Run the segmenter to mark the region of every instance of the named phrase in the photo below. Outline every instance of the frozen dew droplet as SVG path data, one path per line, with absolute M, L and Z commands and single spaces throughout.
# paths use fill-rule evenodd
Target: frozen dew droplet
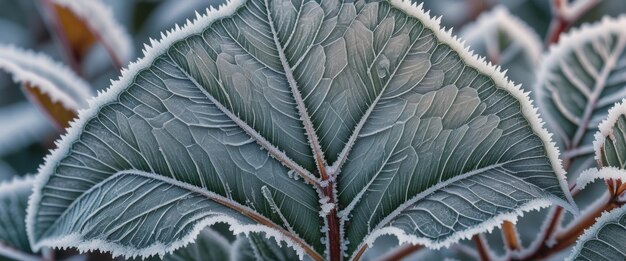
M 379 59 L 376 66 L 376 70 L 379 78 L 383 78 L 387 76 L 389 73 L 390 62 L 388 58 L 383 54 L 382 54 Z

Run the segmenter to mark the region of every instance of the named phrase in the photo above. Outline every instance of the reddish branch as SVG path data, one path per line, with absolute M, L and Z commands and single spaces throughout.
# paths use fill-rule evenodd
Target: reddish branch
M 481 261 L 490 261 L 491 259 L 489 252 L 489 248 L 486 243 L 482 235 L 483 234 L 477 234 L 472 237 L 472 240 L 475 242 L 478 253 Z
M 552 16 L 552 20 L 550 26 L 548 35 L 546 39 L 546 46 L 553 44 L 558 42 L 560 35 L 564 32 L 576 21 L 584 14 L 600 2 L 600 0 L 590 0 L 586 1 L 580 6 L 576 10 L 572 10 L 570 5 L 568 4 L 567 0 L 552 0 L 551 3 Z
M 515 226 L 516 225 L 509 221 L 504 221 L 502 225 L 502 232 L 505 244 L 509 250 L 521 250 L 522 247 L 520 241 L 519 243 L 519 238 L 518 233 Z

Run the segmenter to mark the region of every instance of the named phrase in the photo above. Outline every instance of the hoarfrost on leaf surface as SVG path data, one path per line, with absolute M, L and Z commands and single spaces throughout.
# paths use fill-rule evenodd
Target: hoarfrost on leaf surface
M 374 2 L 248 0 L 231 2 L 169 32 L 144 51 L 146 57 L 134 62 L 108 90 L 97 97 L 76 121 L 40 170 L 29 210 L 28 225 L 31 244 L 37 248 L 44 246 L 73 246 L 82 250 L 99 249 L 126 256 L 147 256 L 168 253 L 193 240 L 202 228 L 216 222 L 230 223 L 235 233 L 262 233 L 295 248 L 297 256 L 321 259 L 333 249 L 340 249 L 341 255 L 352 256 L 379 234 L 392 233 L 404 240 L 437 248 L 489 229 L 526 211 L 556 203 L 574 210 L 557 152 L 526 94 L 506 78 L 502 72 L 474 56 L 423 10 L 407 1 Z M 329 236 L 335 228 L 328 225 L 334 213 L 341 213 L 338 245 Z

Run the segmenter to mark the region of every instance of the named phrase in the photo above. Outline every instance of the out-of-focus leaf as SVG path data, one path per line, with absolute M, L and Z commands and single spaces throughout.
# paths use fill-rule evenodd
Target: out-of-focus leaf
M 585 25 L 580 29 L 576 29 L 562 36 L 558 44 L 552 47 L 548 55 L 543 60 L 535 89 L 541 113 L 545 118 L 549 129 L 556 133 L 556 141 L 569 160 L 564 164 L 570 164 L 569 176 L 574 179 L 581 171 L 594 165 L 592 141 L 598 125 L 607 115 L 608 109 L 616 102 L 626 97 L 626 47 L 626 15 L 619 18 L 606 18 L 601 22 L 589 25 Z
M 626 181 L 626 100 L 622 101 L 609 110 L 608 117 L 598 126 L 599 130 L 595 136 L 594 147 L 596 158 L 600 169 L 590 169 L 583 172 L 577 180 L 577 187 L 582 189 L 596 179 Z M 626 205 L 602 215 L 591 228 L 587 229 L 579 239 L 569 260 L 626 260 Z M 623 192 L 619 191 L 615 194 Z
M 521 83 L 524 90 L 530 91 L 535 81 L 535 72 L 536 68 L 539 64 L 542 53 L 542 44 L 537 34 L 520 19 L 510 14 L 508 10 L 502 6 L 498 6 L 492 10 L 481 15 L 477 21 L 464 27 L 460 34 L 474 52 L 487 58 L 492 63 L 501 65 L 503 69 L 507 70 L 507 76 L 516 83 Z
M 109 53 L 115 65 L 120 68 L 128 62 L 132 58 L 133 50 L 131 38 L 124 28 L 116 21 L 110 8 L 105 4 L 99 0 L 44 0 L 50 11 L 50 15 L 53 23 L 53 27 L 56 31 L 61 41 L 65 43 L 71 50 L 68 50 L 76 61 L 81 61 L 86 53 L 96 42 L 100 42 Z
M 527 96 L 497 69 L 472 56 L 439 22 L 408 1 L 307 2 L 251 0 L 233 2 L 169 33 L 144 51 L 146 57 L 131 66 L 113 86 L 94 100 L 93 107 L 83 112 L 41 169 L 28 217 L 32 246 L 72 246 L 84 250 L 96 248 L 118 255 L 143 256 L 171 251 L 188 242 L 196 229 L 218 222 L 230 223 L 235 233 L 264 232 L 314 259 L 323 259 L 325 254 L 354 257 L 379 235 L 394 234 L 402 241 L 437 247 L 448 245 L 478 232 L 489 230 L 505 219 L 513 219 L 525 211 L 557 204 L 574 209 L 556 150 Z
M 605 212 L 596 222 L 591 228 L 587 229 L 583 235 L 579 239 L 571 255 L 567 260 L 579 260 L 583 261 L 598 260 L 626 260 L 626 205 L 608 212 Z
M 33 143 L 42 141 L 50 137 L 51 134 L 54 133 L 54 129 L 49 120 L 31 104 L 24 102 L 6 106 L 0 108 L 0 136 L 0 156 L 14 152 L 27 146 Z
M 32 255 L 32 251 L 27 236 L 25 222 L 26 210 L 28 203 L 28 199 L 32 191 L 33 177 L 18 178 L 8 182 L 0 182 L 0 260 L 18 260 L 22 261 L 39 260 L 36 256 Z
M 593 168 L 583 171 L 577 179 L 577 187 L 581 189 L 585 188 L 588 184 L 597 179 L 602 179 L 607 180 L 611 179 L 626 182 L 626 100 L 622 100 L 622 103 L 617 103 L 609 110 L 607 118 L 598 126 L 598 131 L 595 135 L 594 148 L 595 154 L 595 158 L 598 163 L 599 169 Z
M 12 179 L 16 174 L 15 170 L 5 162 L 4 161 L 0 161 L 0 183 L 8 181 Z
M 264 237 L 261 233 L 250 233 L 245 236 L 239 236 L 233 244 L 231 259 L 231 261 L 246 261 L 265 260 L 286 261 L 299 259 L 297 253 L 282 242 L 279 243 L 272 239 Z
M 0 69 L 6 71 L 12 75 L 15 82 L 22 84 L 24 91 L 32 102 L 36 104 L 46 113 L 51 117 L 58 126 L 65 127 L 69 126 L 69 122 L 75 117 L 78 109 L 86 107 L 87 100 L 93 95 L 89 85 L 64 66 L 51 60 L 48 56 L 24 50 L 11 46 L 0 46 Z

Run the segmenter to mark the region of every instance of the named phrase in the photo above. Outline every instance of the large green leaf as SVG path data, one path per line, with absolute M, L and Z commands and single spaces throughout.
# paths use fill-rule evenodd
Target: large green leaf
M 548 128 L 556 134 L 556 142 L 564 152 L 567 163 L 571 166 L 568 172 L 574 178 L 583 170 L 594 166 L 592 141 L 598 125 L 607 115 L 608 108 L 616 102 L 626 97 L 626 77 L 624 77 L 626 70 L 626 34 L 626 16 L 618 18 L 606 18 L 601 22 L 590 25 L 583 25 L 581 29 L 575 30 L 561 37 L 559 44 L 552 48 L 547 57 L 543 60 L 535 89 L 542 115 L 546 118 Z
M 0 260 L 37 260 L 38 258 L 33 254 L 27 237 L 25 219 L 28 199 L 32 191 L 32 187 L 34 179 L 31 176 L 26 178 L 16 178 L 11 181 L 0 183 Z
M 72 246 L 84 250 L 95 248 L 127 256 L 165 254 L 192 240 L 202 227 L 217 222 L 228 222 L 236 232 L 264 232 L 317 259 L 359 255 L 378 235 L 392 233 L 404 241 L 440 247 L 490 228 L 525 211 L 557 203 L 574 210 L 556 150 L 526 95 L 497 69 L 472 56 L 420 8 L 407 1 L 375 2 L 237 0 L 168 33 L 144 52 L 146 57 L 134 64 L 79 117 L 40 170 L 28 217 L 30 239 L 36 248 L 44 246 Z

